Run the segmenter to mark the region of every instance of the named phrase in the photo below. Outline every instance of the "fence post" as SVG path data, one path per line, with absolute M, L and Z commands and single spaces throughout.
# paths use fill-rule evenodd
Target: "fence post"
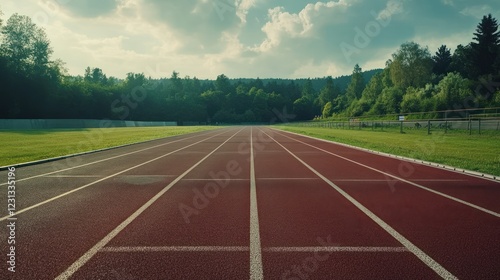
M 432 134 L 431 133 L 431 122 L 432 121 L 428 120 L 428 135 Z
M 481 133 L 481 119 L 478 119 L 478 126 L 479 128 L 478 129 L 480 135 Z
M 472 121 L 469 117 L 469 126 L 468 124 L 469 128 L 469 135 L 473 134 L 472 133 Z
M 445 121 L 445 133 L 447 133 L 448 127 L 448 121 Z

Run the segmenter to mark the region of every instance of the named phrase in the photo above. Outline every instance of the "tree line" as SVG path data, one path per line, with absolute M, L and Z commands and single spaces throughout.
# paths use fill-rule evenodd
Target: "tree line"
M 365 72 L 356 64 L 351 77 L 304 79 L 231 79 L 222 73 L 214 80 L 202 80 L 188 76 L 182 77 L 175 70 L 169 78 L 153 79 L 141 73 L 129 73 L 122 79 L 108 76 L 98 67 L 87 67 L 80 76 L 69 76 L 62 60 L 52 60 L 53 51 L 46 33 L 26 16 L 14 14 L 5 22 L 0 21 L 0 81 L 1 87 L 0 118 L 57 118 L 112 119 L 154 121 L 176 121 L 180 123 L 233 123 L 311 120 L 316 117 L 349 117 L 454 109 L 461 106 L 500 106 L 498 87 L 500 61 L 498 24 L 491 15 L 485 16 L 478 26 L 473 42 L 465 46 L 458 45 L 453 54 L 446 46 L 441 46 L 433 57 L 427 49 L 413 42 L 404 43 L 386 64 L 386 68 Z
M 330 94 L 323 105 L 322 118 L 340 117 L 376 116 L 391 114 L 404 114 L 424 112 L 455 111 L 446 117 L 465 117 L 464 110 L 488 107 L 500 107 L 500 34 L 497 20 L 490 14 L 483 17 L 473 35 L 473 41 L 467 45 L 458 45 L 452 55 L 450 49 L 445 45 L 440 46 L 433 56 L 428 48 L 413 42 L 403 43 L 386 63 L 385 69 L 368 80 L 364 78 L 360 67 L 356 65 L 349 85 L 344 95 L 338 95 Z M 421 114 L 421 117 L 439 117 L 438 112 L 429 114 Z

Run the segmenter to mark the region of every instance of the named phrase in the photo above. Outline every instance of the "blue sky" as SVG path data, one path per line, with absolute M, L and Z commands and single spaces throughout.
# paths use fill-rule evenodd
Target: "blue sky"
M 357 62 L 364 70 L 384 67 L 385 63 L 403 42 L 412 41 L 428 47 L 432 54 L 444 43 L 453 50 L 459 44 L 466 44 L 471 41 L 476 27 L 483 15 L 490 13 L 500 20 L 500 0 L 345 0 L 327 1 L 273 0 L 45 0 L 3 1 L 0 5 L 4 21 L 15 12 L 31 17 L 35 23 L 45 29 L 54 49 L 53 57 L 64 60 L 70 75 L 82 75 L 86 66 L 102 68 L 107 75 L 122 78 L 129 72 L 142 72 L 147 76 L 158 77 L 169 77 L 174 70 L 185 76 L 212 79 L 222 73 L 232 78 L 243 77 L 268 77 L 287 78 L 337 76 L 350 73 Z

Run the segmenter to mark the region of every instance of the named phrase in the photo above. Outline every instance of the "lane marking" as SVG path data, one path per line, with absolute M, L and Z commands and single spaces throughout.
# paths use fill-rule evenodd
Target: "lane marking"
M 332 179 L 333 181 L 340 182 L 387 182 L 387 179 Z M 413 179 L 413 181 L 430 182 L 466 182 L 466 180 L 457 180 L 449 179 L 451 180 L 445 179 L 435 179 L 437 180 L 431 179 Z
M 407 248 L 403 247 L 342 247 L 334 246 L 336 247 L 326 246 L 317 246 L 313 247 L 272 247 L 264 248 L 263 251 L 268 252 L 409 252 Z
M 278 129 L 273 129 L 286 133 L 327 143 L 345 147 L 357 150 L 376 155 L 404 161 L 411 163 L 417 164 L 423 166 L 430 167 L 468 176 L 468 177 L 490 181 L 491 182 L 500 183 L 500 177 L 496 175 L 488 174 L 465 169 L 461 168 L 438 163 L 426 161 L 418 159 L 387 153 L 360 147 L 330 140 L 323 139 L 310 136 L 289 131 L 282 130 Z
M 120 253 L 124 252 L 128 253 L 145 252 L 248 252 L 251 248 L 247 246 L 122 246 L 118 247 L 104 247 L 98 252 Z M 410 252 L 404 247 L 352 247 L 330 246 L 313 246 L 309 247 L 263 247 L 261 251 L 274 253 L 293 252 L 368 252 L 366 253 L 375 252 L 390 252 L 388 253 Z
M 221 147 L 230 140 L 243 129 L 241 129 L 234 134 L 204 157 L 188 169 L 165 187 L 153 197 L 131 215 L 96 244 L 85 253 L 56 278 L 56 280 L 68 279 L 84 265 L 99 251 L 103 248 L 116 236 L 127 226 L 154 203 L 174 185 L 178 182 L 190 172 L 204 161 L 214 153 Z
M 454 201 L 473 208 L 496 217 L 500 217 L 500 213 L 495 212 L 493 211 L 474 204 L 449 195 L 429 188 L 408 180 L 402 178 L 383 171 L 377 169 L 355 161 L 350 159 L 331 152 L 320 148 L 302 141 L 295 139 L 280 133 L 276 133 L 278 134 L 303 144 L 319 150 L 326 153 L 358 165 L 377 172 L 397 180 L 414 186 Z
M 106 176 L 92 175 L 49 175 L 47 176 L 42 176 L 45 178 L 101 178 Z
M 250 280 L 258 280 L 263 279 L 263 274 L 262 257 L 260 235 L 258 212 L 257 201 L 256 189 L 255 170 L 254 160 L 253 137 L 253 128 L 251 128 L 250 139 Z
M 182 141 L 200 136 L 201 135 L 195 135 L 189 137 L 158 145 L 127 153 L 103 159 L 88 163 L 76 166 L 63 169 L 50 172 L 33 176 L 24 178 L 17 180 L 17 182 L 24 181 L 53 174 L 70 170 L 82 167 L 88 166 L 93 164 L 102 162 L 133 154 L 152 149 L 163 146 Z M 7 185 L 7 183 L 0 183 L 0 186 Z M 141 142 L 137 143 L 135 144 L 141 144 Z M 202 133 L 203 136 L 206 133 Z M 154 139 L 157 140 L 162 140 L 160 139 Z
M 204 178 L 200 179 L 188 178 L 184 178 L 183 181 L 214 181 L 214 179 L 212 178 Z M 227 178 L 229 179 L 224 179 L 224 181 L 248 181 L 251 179 L 237 178 Z
M 19 216 L 18 215 L 38 207 L 43 205 L 61 198 L 68 195 L 96 184 L 131 170 L 150 163 L 157 160 L 172 154 L 190 147 L 202 142 L 203 142 L 207 139 L 210 139 L 226 132 L 223 132 L 210 137 L 191 144 L 182 148 L 173 151 L 163 155 L 147 161 L 135 166 L 126 169 L 92 182 L 72 190 L 66 192 L 46 200 L 20 210 L 16 211 L 15 216 Z M 1 218 L 0 217 L 0 221 L 3 221 L 13 216 L 8 215 Z
M 398 232 L 388 224 L 355 199 L 320 173 L 297 156 L 272 137 L 264 131 L 260 130 L 297 160 L 314 173 L 338 192 L 345 198 L 354 205 L 382 228 L 411 252 L 420 259 L 420 260 L 444 279 L 457 279 L 457 277 L 452 274 L 423 251 Z
M 260 177 L 255 180 L 317 180 L 320 178 L 286 178 L 272 177 L 273 178 L 269 177 L 265 178 L 267 177 L 260 178 Z
M 244 246 L 142 246 L 140 247 L 105 247 L 100 250 L 100 252 L 248 252 L 250 247 Z

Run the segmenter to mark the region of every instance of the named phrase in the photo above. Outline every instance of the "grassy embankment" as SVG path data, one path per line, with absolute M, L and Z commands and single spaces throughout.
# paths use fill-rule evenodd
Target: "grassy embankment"
M 392 154 L 438 163 L 494 175 L 500 175 L 500 135 L 496 134 L 474 135 L 469 135 L 465 133 L 455 133 L 433 132 L 430 136 L 422 131 L 412 131 L 402 134 L 396 129 L 383 131 L 379 130 L 374 131 L 368 130 L 350 130 L 312 127 L 298 127 L 290 125 L 276 127 L 288 131 L 365 148 Z
M 207 130 L 214 129 L 217 127 L 203 126 L 195 126 L 193 127 L 146 127 L 114 128 L 70 129 L 30 130 L 21 130 L 17 131 L 5 130 L 0 130 L 0 166 L 4 166 L 61 156 L 133 143 Z

